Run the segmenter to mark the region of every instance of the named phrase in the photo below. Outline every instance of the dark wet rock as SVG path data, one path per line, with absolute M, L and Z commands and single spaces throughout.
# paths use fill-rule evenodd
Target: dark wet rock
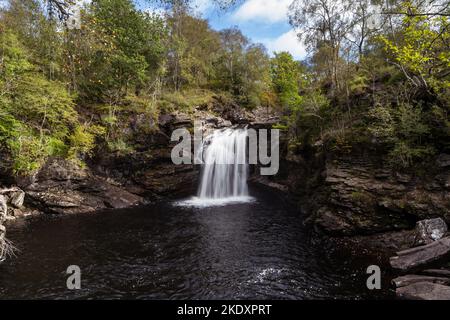
M 415 283 L 422 282 L 428 282 L 446 285 L 450 284 L 450 278 L 444 277 L 440 277 L 425 275 L 418 275 L 412 274 L 414 275 L 407 275 L 398 277 L 393 279 L 392 282 L 395 286 L 397 288 L 398 288 L 410 285 Z
M 255 120 L 255 117 L 253 113 L 247 111 L 239 105 L 231 101 L 227 101 L 227 100 L 220 96 L 215 96 L 211 106 L 210 111 L 226 120 L 230 121 L 233 124 L 249 124 Z
M 339 236 L 338 238 L 356 246 L 362 246 L 366 248 L 370 248 L 375 251 L 380 252 L 385 252 L 391 255 L 398 251 L 405 250 L 410 248 L 414 240 L 414 230 L 402 230 L 400 231 L 393 231 L 367 235 L 359 235 Z
M 12 191 L 10 197 L 10 204 L 16 208 L 20 209 L 23 205 L 25 198 L 25 193 L 23 190 L 17 189 L 16 191 Z
M 420 300 L 450 300 L 450 286 L 446 286 L 441 284 L 429 282 L 418 282 L 403 287 L 397 288 L 396 293 L 398 297 L 403 299 Z
M 432 242 L 440 239 L 447 233 L 448 229 L 447 225 L 443 219 L 439 218 L 434 219 L 430 219 L 418 221 L 416 225 L 415 234 L 415 238 L 414 245 L 421 245 L 428 244 Z
M 445 277 L 450 278 L 450 270 L 448 269 L 426 269 L 421 272 L 422 274 L 434 276 L 441 277 Z
M 140 204 L 144 202 L 142 198 L 129 192 L 118 186 L 112 184 L 104 179 L 95 175 L 87 168 L 81 168 L 71 162 L 59 159 L 52 159 L 39 171 L 33 183 L 25 187 L 28 204 L 41 210 L 47 213 L 58 213 L 56 214 L 91 212 L 107 208 L 124 208 Z
M 446 237 L 437 241 L 435 241 L 427 245 L 422 246 L 397 252 L 397 256 L 395 256 L 390 259 L 390 263 L 393 268 L 397 270 L 405 272 L 405 271 L 414 270 L 425 267 L 430 264 L 448 258 L 450 254 L 450 237 Z
M 166 197 L 172 198 L 178 195 L 188 195 L 196 187 L 198 172 L 194 170 L 193 166 L 185 165 L 161 164 L 147 170 L 142 171 L 142 173 L 135 177 L 135 181 L 142 186 L 146 193 L 147 194 L 151 193 L 153 197 L 157 198 Z
M 248 180 L 250 181 L 248 182 L 259 184 L 276 190 L 282 193 L 287 193 L 289 188 L 285 185 L 271 181 L 266 177 L 257 175 Z
M 440 217 L 446 222 L 450 223 L 450 195 L 445 186 L 446 180 L 450 174 L 446 169 L 424 180 L 414 178 L 410 175 L 395 173 L 392 169 L 379 167 L 371 161 L 357 161 L 346 159 L 342 159 L 335 161 L 326 161 L 326 168 L 323 172 L 324 184 L 315 191 L 324 194 L 315 208 L 316 224 L 326 232 L 337 234 L 367 234 L 406 229 L 412 229 L 418 220 Z M 430 178 L 433 182 L 430 185 Z

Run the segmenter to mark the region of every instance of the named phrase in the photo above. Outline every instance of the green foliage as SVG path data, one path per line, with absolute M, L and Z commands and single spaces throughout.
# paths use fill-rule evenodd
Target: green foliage
M 430 131 L 429 126 L 425 123 L 422 109 L 418 106 L 414 106 L 407 104 L 402 104 L 396 109 L 390 107 L 382 106 L 378 106 L 369 112 L 372 121 L 368 131 L 381 142 L 388 143 L 390 160 L 393 164 L 403 168 L 411 166 L 415 162 L 424 160 L 428 157 L 433 155 L 435 151 L 432 145 L 428 143 L 427 138 Z
M 111 152 L 115 152 L 123 154 L 128 154 L 132 152 L 133 152 L 134 149 L 128 144 L 125 142 L 123 138 L 119 138 L 116 140 L 108 141 L 107 146 L 108 144 L 108 148 Z
M 364 93 L 368 87 L 368 80 L 369 80 L 367 76 L 363 74 L 356 74 L 349 82 L 349 88 L 352 93 L 357 94 Z
M 390 38 L 384 34 L 379 37 L 384 44 L 388 52 L 392 55 L 396 62 L 402 69 L 407 77 L 414 85 L 419 86 L 432 88 L 438 92 L 450 88 L 450 79 L 447 71 L 450 66 L 450 53 L 448 49 L 448 43 L 450 39 L 450 34 L 448 31 L 450 24 L 449 18 L 445 16 L 439 16 L 431 17 L 422 13 L 418 7 L 411 1 L 402 1 L 400 10 L 406 13 L 402 22 L 402 27 L 395 38 Z
M 163 21 L 159 16 L 138 12 L 130 0 L 96 0 L 89 8 L 89 13 L 82 22 L 84 27 L 81 31 L 84 38 L 80 39 L 81 35 L 69 34 L 73 39 L 68 48 L 69 54 L 74 57 L 72 62 L 77 66 L 67 69 L 76 76 L 74 86 L 79 87 L 81 96 L 85 100 L 94 100 L 111 104 L 117 104 L 127 95 L 130 90 L 138 91 L 146 87 L 146 82 L 152 80 L 160 71 L 165 51 L 163 43 L 168 34 Z
M 302 99 L 299 93 L 300 89 L 299 87 L 300 67 L 298 62 L 294 61 L 292 55 L 286 52 L 276 53 L 276 55 L 271 61 L 271 73 L 272 83 L 274 90 L 278 95 L 281 106 L 286 110 L 297 110 L 300 106 Z
M 167 92 L 163 94 L 158 102 L 157 102 L 161 110 L 162 111 L 169 112 L 177 110 L 182 110 L 189 113 L 193 111 L 194 107 L 206 105 L 211 102 L 216 94 L 210 90 L 194 89 L 186 90 L 175 92 Z
M 0 55 L 4 58 L 0 70 L 0 81 L 2 85 L 0 91 L 0 140 L 12 159 L 12 171 L 17 174 L 28 174 L 39 168 L 49 156 L 67 156 L 69 151 L 74 150 L 88 154 L 92 146 L 83 141 L 75 143 L 75 139 L 69 136 L 81 137 L 78 127 L 78 114 L 75 109 L 73 98 L 67 91 L 62 83 L 49 80 L 32 65 L 28 59 L 29 54 L 13 33 L 8 31 L 0 34 Z
M 51 17 L 40 0 L 8 0 L 8 5 L 0 10 L 0 150 L 15 174 L 28 174 L 39 168 L 49 156 L 65 157 L 80 163 L 93 154 L 97 142 L 114 152 L 129 153 L 139 146 L 132 141 L 135 135 L 154 133 L 158 128 L 158 118 L 161 113 L 174 111 L 193 112 L 194 107 L 208 105 L 216 98 L 224 104 L 237 104 L 244 108 L 263 107 L 276 110 L 282 114 L 282 121 L 274 127 L 284 130 L 289 137 L 289 149 L 296 152 L 309 145 L 322 146 L 333 152 L 351 152 L 357 144 L 370 149 L 372 139 L 396 166 L 405 167 L 413 165 L 438 152 L 450 152 L 450 92 L 449 19 L 444 15 L 430 15 L 415 1 L 401 1 L 392 5 L 397 14 L 387 16 L 397 23 L 368 27 L 372 9 L 367 1 L 293 1 L 290 12 L 291 21 L 311 51 L 307 61 L 298 62 L 287 52 L 275 53 L 272 59 L 261 44 L 253 44 L 238 28 L 216 31 L 209 26 L 208 21 L 195 16 L 189 8 L 192 1 L 161 1 L 169 5 L 165 16 L 139 11 L 139 2 L 132 0 L 94 0 L 86 3 L 82 12 L 81 30 L 68 30 L 55 16 Z M 133 130 L 129 130 L 131 118 Z
M 84 124 L 82 125 L 77 125 L 70 136 L 69 139 L 70 146 L 68 152 L 68 159 L 78 160 L 83 157 L 92 155 L 93 150 L 95 146 L 95 137 L 105 134 L 105 128 L 97 125 L 90 125 Z

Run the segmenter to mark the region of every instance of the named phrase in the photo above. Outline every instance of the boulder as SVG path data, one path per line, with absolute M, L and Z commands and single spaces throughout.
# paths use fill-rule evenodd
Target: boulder
M 402 271 L 406 271 L 416 269 L 446 258 L 450 255 L 450 237 L 446 237 L 437 241 L 435 241 L 427 245 L 414 248 L 398 252 L 396 256 L 390 258 L 390 263 L 393 268 Z
M 91 212 L 108 208 L 122 208 L 134 206 L 144 203 L 144 199 L 127 191 L 119 186 L 114 185 L 114 182 L 100 177 L 96 175 L 88 168 L 80 168 L 71 162 L 58 159 L 53 159 L 48 162 L 40 171 L 35 182 L 26 187 L 27 201 L 34 207 L 39 209 L 44 212 L 49 213 L 63 214 Z
M 16 208 L 21 208 L 23 205 L 25 197 L 25 193 L 23 190 L 17 189 L 17 191 L 15 191 L 11 192 L 10 199 L 10 204 Z
M 432 242 L 440 239 L 446 234 L 448 230 L 447 225 L 444 220 L 440 218 L 430 219 L 418 221 L 416 225 L 415 234 L 414 245 L 416 246 L 428 244 Z

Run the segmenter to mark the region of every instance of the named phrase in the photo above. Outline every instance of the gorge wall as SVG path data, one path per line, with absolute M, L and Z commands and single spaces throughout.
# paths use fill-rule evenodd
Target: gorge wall
M 125 154 L 105 152 L 100 148 L 84 168 L 62 159 L 50 159 L 33 177 L 17 178 L 11 183 L 11 179 L 2 179 L 4 188 L 16 185 L 26 192 L 24 205 L 19 208 L 10 205 L 3 215 L 2 221 L 29 214 L 40 212 L 59 214 L 89 212 L 110 208 L 121 208 L 143 204 L 156 200 L 193 194 L 198 184 L 199 169 L 192 165 L 172 165 L 171 151 L 176 142 L 170 142 L 172 130 L 183 127 L 193 128 L 194 120 L 201 120 L 206 131 L 238 124 L 258 128 L 270 128 L 279 121 L 279 116 L 260 108 L 251 113 L 241 112 L 239 106 L 225 105 L 218 101 L 213 104 L 195 107 L 192 113 L 173 112 L 159 115 L 155 130 L 150 133 L 140 130 L 140 123 L 149 119 L 132 114 L 122 126 L 131 139 L 140 143 L 134 152 Z M 312 224 L 318 231 L 337 236 L 369 234 L 413 228 L 416 221 L 427 218 L 442 217 L 446 222 L 450 223 L 450 155 L 441 154 L 421 174 L 400 173 L 386 165 L 379 158 L 368 155 L 355 155 L 337 156 L 324 151 L 321 145 L 294 154 L 288 150 L 286 138 L 281 141 L 281 161 L 279 174 L 273 177 L 262 177 L 256 174 L 251 177 L 250 182 L 276 189 L 291 200 L 307 218 L 306 222 Z M 2 227 L 0 236 L 5 233 Z
M 314 225 L 316 229 L 335 236 L 358 235 L 366 235 L 397 230 L 413 229 L 417 221 L 430 218 L 441 217 L 448 223 L 450 222 L 450 155 L 441 154 L 428 164 L 426 170 L 407 173 L 398 171 L 389 166 L 378 157 L 369 154 L 338 156 L 325 152 L 320 147 L 295 155 L 285 152 L 279 176 L 269 178 L 256 177 L 256 182 L 274 187 L 296 199 L 300 209 L 308 217 L 307 221 Z

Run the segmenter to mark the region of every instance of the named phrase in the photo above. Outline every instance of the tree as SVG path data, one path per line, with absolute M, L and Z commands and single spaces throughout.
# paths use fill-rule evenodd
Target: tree
M 85 61 L 80 61 L 83 74 L 80 85 L 83 97 L 102 101 L 112 105 L 116 104 L 133 89 L 139 91 L 144 85 L 159 68 L 163 60 L 164 50 L 163 42 L 166 34 L 164 24 L 161 18 L 138 12 L 130 0 L 96 0 L 92 4 L 84 22 L 84 32 L 87 36 L 87 44 L 83 47 L 89 51 L 80 53 L 84 56 Z
M 219 77 L 223 89 L 232 93 L 234 95 L 239 97 L 242 93 L 242 80 L 241 74 L 244 64 L 244 53 L 250 41 L 236 28 L 232 28 L 230 29 L 222 30 L 220 33 L 222 49 L 222 54 L 219 63 Z
M 286 110 L 290 111 L 298 109 L 300 106 L 302 98 L 299 94 L 300 90 L 299 85 L 300 74 L 299 73 L 300 66 L 293 58 L 291 54 L 287 52 L 283 52 L 279 53 L 276 53 L 274 58 L 271 61 L 271 75 L 273 87 L 279 98 L 281 106 Z
M 357 48 L 358 56 L 359 60 L 363 59 L 362 58 L 367 40 L 372 36 L 380 29 L 382 22 L 377 20 L 376 6 L 372 4 L 373 0 L 349 0 L 349 8 L 351 11 L 351 28 L 348 36 L 345 38 L 350 42 Z
M 400 6 L 405 13 L 398 31 L 390 37 L 386 35 L 381 35 L 380 38 L 384 44 L 387 51 L 391 54 L 390 61 L 400 69 L 411 84 L 418 88 L 430 89 L 439 91 L 448 89 L 450 85 L 450 34 L 448 31 L 450 27 L 450 21 L 448 17 L 439 15 L 433 16 L 422 12 L 420 7 L 415 6 L 412 2 L 406 1 Z
M 39 168 L 48 156 L 67 156 L 69 148 L 76 147 L 71 145 L 70 139 L 74 128 L 80 125 L 73 98 L 67 91 L 62 83 L 58 81 L 50 81 L 28 60 L 29 54 L 16 35 L 9 30 L 0 33 L 0 55 L 1 59 L 0 70 L 0 139 L 3 151 L 9 155 L 12 169 L 16 174 L 28 174 Z M 82 149 L 82 153 L 90 151 L 91 145 Z
M 350 10 L 350 4 L 343 1 L 327 0 L 294 0 L 289 9 L 289 19 L 292 26 L 298 30 L 299 37 L 310 50 L 325 48 L 325 51 L 329 52 L 329 62 L 327 70 L 328 76 L 332 83 L 332 90 L 334 91 L 339 88 L 338 71 L 338 65 L 339 55 L 343 42 L 345 38 L 351 30 L 351 20 L 348 13 Z
M 173 12 L 168 19 L 171 30 L 170 47 L 168 57 L 168 70 L 167 77 L 177 91 L 183 86 L 192 87 L 206 87 L 215 78 L 214 65 L 220 51 L 220 41 L 218 33 L 211 29 L 207 21 L 190 15 L 188 11 Z

